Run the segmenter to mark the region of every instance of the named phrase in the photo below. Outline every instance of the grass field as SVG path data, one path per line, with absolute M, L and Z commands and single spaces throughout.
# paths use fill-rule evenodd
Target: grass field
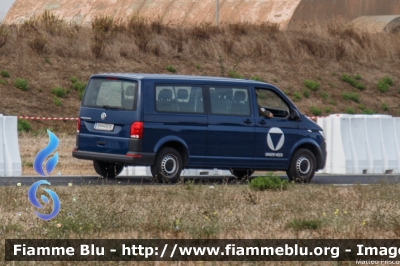
M 317 238 L 325 239 L 344 238 L 364 239 L 362 238 L 395 239 L 400 236 L 399 208 L 400 186 L 383 184 L 370 186 L 357 185 L 349 187 L 319 186 L 311 185 L 292 185 L 286 191 L 255 191 L 246 186 L 212 186 L 212 184 L 194 185 L 190 183 L 171 186 L 138 186 L 130 187 L 106 186 L 86 187 L 82 186 L 52 187 L 61 200 L 61 210 L 58 216 L 51 221 L 45 222 L 36 217 L 33 208 L 27 198 L 28 187 L 0 187 L 1 208 L 0 231 L 3 239 L 31 238 L 35 239 L 46 238 L 126 239 L 167 238 L 171 239 L 184 238 L 279 239 L 300 238 L 304 239 Z M 32 265 L 27 263 L 15 263 L 15 265 Z M 197 262 L 188 265 L 203 265 Z M 339 265 L 332 262 L 325 265 Z M 210 262 L 204 265 L 215 265 Z M 149 265 L 163 265 L 155 263 Z M 1 247 L 0 252 L 5 252 Z M 310 263 L 316 265 L 321 263 Z

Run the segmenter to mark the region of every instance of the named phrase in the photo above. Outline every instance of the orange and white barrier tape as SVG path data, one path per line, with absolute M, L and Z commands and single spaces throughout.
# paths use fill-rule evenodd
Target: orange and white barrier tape
M 79 119 L 77 118 L 63 118 L 47 117 L 43 117 L 27 116 L 19 116 L 17 117 L 21 119 L 34 120 L 59 120 L 68 121 L 70 120 L 75 121 Z

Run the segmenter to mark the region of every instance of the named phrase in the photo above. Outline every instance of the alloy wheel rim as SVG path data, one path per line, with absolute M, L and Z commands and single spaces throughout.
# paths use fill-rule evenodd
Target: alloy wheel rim
M 305 176 L 309 174 L 311 169 L 311 162 L 310 158 L 306 156 L 301 156 L 297 161 L 296 165 L 296 169 L 299 175 L 301 176 Z
M 167 155 L 163 157 L 161 164 L 161 169 L 164 176 L 172 176 L 176 174 L 178 166 L 178 161 L 176 157 L 172 155 Z

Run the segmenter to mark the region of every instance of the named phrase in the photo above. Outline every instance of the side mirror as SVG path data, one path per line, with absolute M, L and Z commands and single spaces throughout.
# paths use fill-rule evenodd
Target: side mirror
M 298 111 L 294 109 L 293 109 L 290 116 L 291 120 L 298 120 L 300 119 L 300 115 Z

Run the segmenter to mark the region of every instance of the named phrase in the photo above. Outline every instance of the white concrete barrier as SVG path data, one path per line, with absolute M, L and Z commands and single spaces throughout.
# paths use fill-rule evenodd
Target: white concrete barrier
M 186 177 L 200 177 L 205 176 L 203 177 L 218 176 L 231 176 L 233 175 L 229 171 L 225 170 L 213 169 L 183 169 L 181 175 L 181 176 Z M 125 167 L 119 176 L 145 176 L 150 177 L 152 176 L 151 172 L 150 167 L 138 166 L 136 167 L 132 166 L 128 166 L 130 167 Z
M 0 119 L 0 176 L 22 176 L 22 168 L 19 148 L 18 139 L 17 123 L 18 123 L 17 117 L 2 116 L 1 114 Z
M 400 118 L 396 118 L 386 115 L 331 115 L 331 116 L 317 119 L 317 123 L 324 129 L 326 137 L 327 149 L 327 156 L 326 167 L 320 172 L 324 173 L 341 174 L 389 174 L 400 173 Z

